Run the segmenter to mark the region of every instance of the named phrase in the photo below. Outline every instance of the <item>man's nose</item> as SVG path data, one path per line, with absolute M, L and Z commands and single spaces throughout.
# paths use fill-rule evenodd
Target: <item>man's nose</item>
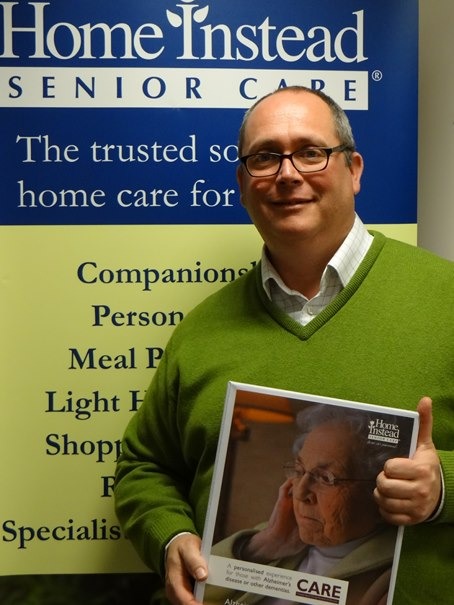
M 303 180 L 303 174 L 298 171 L 293 164 L 291 157 L 282 158 L 281 165 L 277 174 L 277 179 L 284 180 Z

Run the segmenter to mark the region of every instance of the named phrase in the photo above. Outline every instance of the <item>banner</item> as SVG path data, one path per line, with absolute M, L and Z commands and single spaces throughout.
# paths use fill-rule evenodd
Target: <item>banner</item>
M 0 1 L 0 97 L 2 189 L 0 208 L 1 359 L 2 377 L 0 453 L 5 488 L 0 507 L 0 556 L 2 575 L 144 571 L 114 516 L 112 496 L 113 475 L 125 424 L 140 404 L 172 330 L 198 301 L 251 268 L 260 256 L 261 242 L 239 201 L 235 172 L 237 161 L 236 135 L 245 110 L 263 94 L 295 83 L 326 91 L 347 110 L 366 168 L 356 209 L 366 224 L 413 243 L 416 239 L 417 0 L 373 2 L 322 0 L 315 4 L 298 0 L 262 3 L 134 0 L 112 2 L 27 2 Z

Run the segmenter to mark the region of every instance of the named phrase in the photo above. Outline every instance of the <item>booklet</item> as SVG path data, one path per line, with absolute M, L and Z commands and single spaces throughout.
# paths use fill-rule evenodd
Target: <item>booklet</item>
M 415 451 L 419 424 L 416 412 L 229 381 L 202 544 L 202 553 L 208 562 L 209 572 L 207 581 L 195 585 L 195 597 L 207 605 L 284 605 L 288 603 L 354 605 L 363 600 L 391 605 L 404 527 L 389 526 L 381 517 L 373 497 L 376 479 L 388 458 L 410 457 Z

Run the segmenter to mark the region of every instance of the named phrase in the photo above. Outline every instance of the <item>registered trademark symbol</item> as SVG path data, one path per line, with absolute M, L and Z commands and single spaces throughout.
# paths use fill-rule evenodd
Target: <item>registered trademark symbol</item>
M 376 82 L 377 82 L 381 81 L 383 77 L 383 73 L 379 70 L 374 70 L 372 73 L 372 79 Z

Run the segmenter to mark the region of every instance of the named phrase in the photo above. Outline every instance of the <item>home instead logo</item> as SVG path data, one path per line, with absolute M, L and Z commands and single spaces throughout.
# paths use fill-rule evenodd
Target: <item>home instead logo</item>
M 370 421 L 368 427 L 369 431 L 368 440 L 377 441 L 397 446 L 399 444 L 400 434 L 400 430 L 397 424 L 386 422 L 380 418 Z
M 39 100 L 50 106 L 69 105 L 127 106 L 132 99 L 141 99 L 144 106 L 177 106 L 207 106 L 240 107 L 253 101 L 265 92 L 297 83 L 324 90 L 351 108 L 365 109 L 367 104 L 367 72 L 358 70 L 367 60 L 365 53 L 365 10 L 342 14 L 342 21 L 334 25 L 304 23 L 304 10 L 299 20 L 294 16 L 288 25 L 277 25 L 274 16 L 259 14 L 256 23 L 213 22 L 210 18 L 210 5 L 192 0 L 185 0 L 160 13 L 154 6 L 152 20 L 133 26 L 126 22 L 85 22 L 80 14 L 57 22 L 50 2 L 27 2 L 19 7 L 19 2 L 0 2 L 0 35 L 0 59 L 27 61 L 27 67 L 1 68 L 1 87 L 0 104 L 24 104 Z M 226 81 L 230 83 L 227 94 L 219 101 L 219 90 L 225 88 Z M 334 63 L 340 66 L 338 71 L 331 70 Z M 63 76 L 60 70 L 59 64 L 66 67 Z M 47 60 L 50 67 L 43 68 Z

